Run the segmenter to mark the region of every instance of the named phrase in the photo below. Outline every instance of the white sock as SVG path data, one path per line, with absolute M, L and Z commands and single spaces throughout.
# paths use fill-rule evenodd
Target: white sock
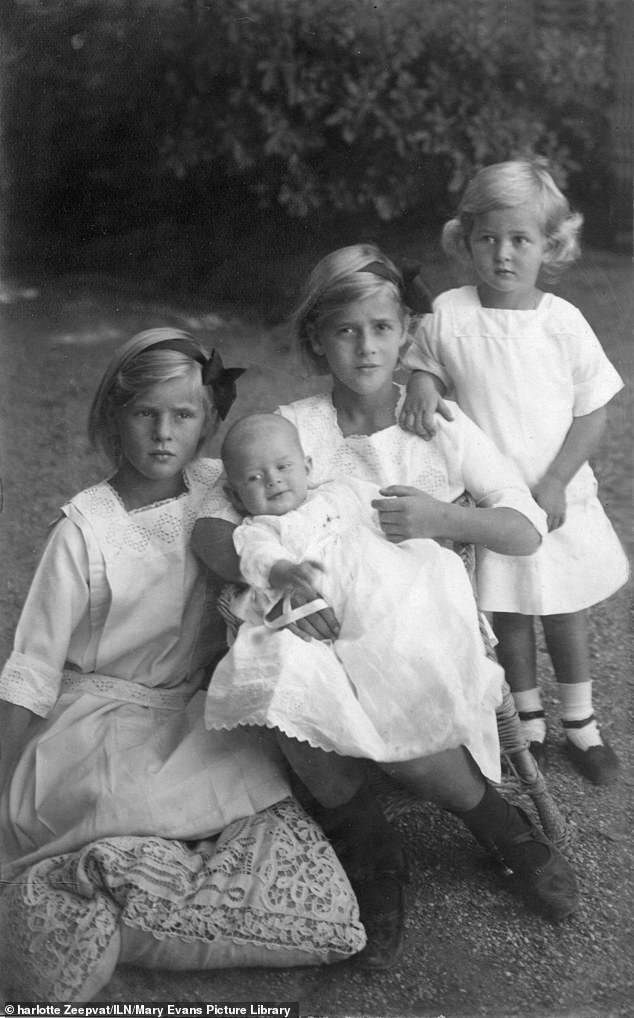
M 582 750 L 586 750 L 594 746 L 603 745 L 598 725 L 593 713 L 592 696 L 592 681 L 577 683 L 558 683 L 558 689 L 561 705 L 561 714 L 566 736 L 572 743 Z
M 547 731 L 545 713 L 542 706 L 540 692 L 537 686 L 531 689 L 515 692 L 513 696 L 520 719 L 522 732 L 529 742 L 537 741 L 541 743 L 545 741 Z

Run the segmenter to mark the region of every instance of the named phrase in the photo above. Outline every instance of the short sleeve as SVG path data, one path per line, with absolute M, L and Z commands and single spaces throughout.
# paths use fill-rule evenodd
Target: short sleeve
M 574 417 L 587 415 L 604 406 L 623 388 L 623 380 L 607 357 L 596 335 L 581 313 L 570 305 L 571 324 L 576 325 L 569 339 L 570 358 L 572 363 L 574 394 L 573 413 Z
M 455 418 L 452 422 L 438 420 L 437 440 L 448 466 L 449 482 L 452 498 L 463 491 L 468 491 L 479 506 L 490 508 L 502 507 L 513 508 L 528 518 L 542 536 L 547 533 L 547 516 L 535 501 L 515 465 L 500 453 L 494 444 L 475 423 L 470 420 L 455 404 L 450 404 Z
M 46 717 L 56 702 L 72 635 L 89 606 L 88 557 L 82 533 L 69 519 L 63 519 L 55 527 L 45 548 L 26 599 L 16 631 L 13 650 L 0 675 L 0 698 L 23 707 L 42 717 Z
M 441 380 L 448 391 L 453 383 L 444 364 L 442 348 L 444 332 L 446 328 L 446 313 L 437 310 L 422 317 L 412 337 L 411 343 L 402 359 L 403 366 L 410 370 L 420 370 L 429 372 Z

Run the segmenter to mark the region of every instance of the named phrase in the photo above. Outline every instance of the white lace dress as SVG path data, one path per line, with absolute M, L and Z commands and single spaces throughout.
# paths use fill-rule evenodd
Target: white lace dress
M 424 317 L 415 341 L 404 359 L 407 367 L 426 369 L 442 379 L 460 406 L 516 465 L 529 488 L 542 478 L 561 447 L 574 420 L 606 405 L 624 384 L 605 355 L 599 341 L 577 308 L 553 294 L 544 294 L 537 309 L 526 311 L 482 308 L 476 287 L 464 287 L 441 294 L 434 303 L 434 313 Z M 563 526 L 547 534 L 536 554 L 526 557 L 504 556 L 481 548 L 478 555 L 478 593 L 481 609 L 541 615 L 579 611 L 606 599 L 628 580 L 628 560 L 597 496 L 597 481 L 589 464 L 585 462 L 566 487 L 567 514 Z
M 153 835 L 189 839 L 214 835 L 233 820 L 262 809 L 289 793 L 273 747 L 245 732 L 211 736 L 202 723 L 204 693 L 200 690 L 213 649 L 213 609 L 206 596 L 206 575 L 189 549 L 189 538 L 201 501 L 218 474 L 218 464 L 203 460 L 188 471 L 189 490 L 179 497 L 129 513 L 107 481 L 84 491 L 63 508 L 64 518 L 55 525 L 37 570 L 17 628 L 13 651 L 0 676 L 0 696 L 37 714 L 27 733 L 28 741 L 0 798 L 0 851 L 2 879 L 8 879 L 39 858 L 70 851 L 99 838 L 115 835 Z
M 187 494 L 128 514 L 109 484 L 98 485 L 72 499 L 54 529 L 19 622 L 13 652 L 0 677 L 0 695 L 39 714 L 1 802 L 1 836 L 4 888 L 0 898 L 0 965 L 6 993 L 22 1001 L 83 1001 L 92 999 L 109 980 L 118 962 L 166 969 L 221 968 L 238 965 L 306 965 L 337 961 L 359 951 L 366 943 L 355 900 L 340 862 L 321 832 L 292 797 L 272 742 L 248 731 L 209 732 L 204 728 L 205 691 L 199 688 L 224 637 L 224 625 L 214 623 L 213 590 L 188 546 L 192 525 L 220 470 L 220 463 L 201 459 L 187 470 Z
M 487 437 L 454 405 L 454 422 L 439 421 L 437 436 L 429 443 L 395 425 L 370 435 L 343 436 L 329 393 L 315 395 L 280 408 L 280 412 L 297 427 L 304 451 L 313 461 L 313 478 L 316 484 L 335 478 L 346 480 L 352 477 L 381 487 L 394 484 L 413 486 L 449 503 L 468 490 L 478 505 L 489 508 L 501 506 L 515 509 L 528 518 L 541 535 L 546 531 L 545 515 L 535 503 L 514 466 L 502 456 Z M 229 504 L 220 480 L 201 507 L 201 516 L 219 517 L 238 524 L 242 521 Z M 488 745 L 492 739 L 496 750 L 483 755 L 489 777 L 499 776 L 499 749 L 495 716 L 492 709 L 479 736 Z M 382 629 L 380 661 L 388 679 L 394 679 L 397 664 L 389 659 L 396 642 L 389 633 L 386 611 Z M 424 602 L 419 608 L 414 625 L 424 627 L 427 623 L 426 606 Z M 450 629 L 450 621 L 440 620 L 441 640 Z M 393 608 L 394 626 L 398 626 L 398 608 Z M 433 749 L 422 746 L 420 755 L 428 755 Z M 394 414 L 399 412 L 402 394 Z M 380 616 L 380 596 L 376 611 Z M 452 655 L 456 652 L 452 646 L 448 652 Z
M 324 750 L 381 761 L 405 760 L 466 745 L 485 774 L 495 778 L 499 773 L 499 750 L 494 710 L 501 700 L 502 669 L 485 656 L 472 589 L 460 557 L 432 540 L 414 540 L 391 545 L 382 534 L 370 500 L 378 496 L 378 486 L 352 481 L 323 484 L 310 492 L 303 506 L 282 516 L 262 516 L 246 520 L 233 534 L 244 578 L 253 586 L 245 618 L 229 653 L 216 667 L 207 697 L 206 722 L 213 729 L 233 728 L 237 725 L 262 725 L 281 729 L 286 734 Z M 321 564 L 320 591 L 341 622 L 341 636 L 331 644 L 318 641 L 303 642 L 287 630 L 271 631 L 262 618 L 281 595 L 267 586 L 270 567 L 280 558 L 296 561 L 315 560 Z
M 203 721 L 205 693 L 200 687 L 225 631 L 214 624 L 213 590 L 207 588 L 207 575 L 188 548 L 191 529 L 221 465 L 203 459 L 187 470 L 187 494 L 128 514 L 107 482 L 84 491 L 68 504 L 47 545 L 18 626 L 14 650 L 0 677 L 0 695 L 35 712 L 27 744 L 1 800 L 1 856 L 4 885 L 0 900 L 0 964 L 5 992 L 17 999 L 82 1001 L 93 998 L 109 980 L 118 962 L 164 969 L 205 969 L 241 965 L 303 965 L 335 962 L 360 950 L 366 941 L 356 901 L 337 857 L 319 829 L 291 797 L 275 748 L 260 732 L 206 732 Z
M 330 393 L 320 393 L 279 408 L 279 412 L 297 428 L 304 451 L 312 460 L 312 480 L 316 485 L 330 480 L 355 478 L 382 487 L 395 484 L 413 486 L 443 501 L 452 502 L 468 491 L 478 505 L 487 508 L 502 506 L 515 509 L 527 517 L 542 536 L 546 531 L 546 516 L 532 498 L 517 468 L 501 454 L 490 439 L 455 404 L 451 404 L 455 419 L 450 423 L 439 417 L 435 437 L 430 442 L 402 429 L 396 423 L 404 397 L 402 389 L 395 410 L 395 425 L 368 435 L 344 436 L 340 429 Z M 224 479 L 222 475 L 203 501 L 198 514 L 202 517 L 215 517 L 240 525 L 242 519 L 232 506 L 224 491 Z

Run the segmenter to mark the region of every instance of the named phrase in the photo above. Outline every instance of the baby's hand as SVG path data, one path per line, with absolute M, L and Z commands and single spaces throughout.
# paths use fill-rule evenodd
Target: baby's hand
M 272 587 L 282 590 L 290 597 L 291 608 L 297 608 L 314 601 L 321 596 L 317 585 L 318 579 L 323 569 L 319 563 L 312 561 L 298 563 L 282 560 L 273 566 L 269 575 L 269 582 Z M 333 640 L 338 637 L 340 629 L 339 622 L 332 608 L 327 606 L 293 622 L 289 622 L 286 628 L 295 635 L 306 641 L 311 639 L 324 640 Z M 282 601 L 270 612 L 273 618 L 281 611 Z
M 442 383 L 428 372 L 420 371 L 414 371 L 410 374 L 407 384 L 406 397 L 399 418 L 399 423 L 402 428 L 418 434 L 426 440 L 430 439 L 436 434 L 435 414 L 440 413 L 445 419 L 450 421 L 454 419 L 451 410 L 439 391 L 439 387 Z
M 298 563 L 287 560 L 281 560 L 274 564 L 269 573 L 269 586 L 289 594 L 300 593 L 307 596 L 314 597 L 319 576 L 322 571 L 322 567 L 318 562 L 310 561 L 305 561 Z
M 566 506 L 565 485 L 556 477 L 546 474 L 532 489 L 533 498 L 547 514 L 548 531 L 559 529 L 565 521 L 566 515 Z
M 331 641 L 338 638 L 340 631 L 340 624 L 332 608 L 328 606 L 287 625 L 287 630 L 305 641 L 313 639 L 320 641 Z M 296 592 L 291 599 L 291 609 L 297 608 L 313 601 L 320 595 L 315 591 L 308 595 L 304 595 Z

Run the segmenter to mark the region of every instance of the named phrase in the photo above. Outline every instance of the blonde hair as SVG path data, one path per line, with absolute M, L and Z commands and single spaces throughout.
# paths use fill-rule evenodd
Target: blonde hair
M 543 261 L 545 276 L 554 276 L 579 256 L 579 235 L 583 221 L 582 215 L 571 210 L 568 201 L 556 184 L 548 169 L 546 159 L 516 160 L 493 164 L 480 170 L 467 186 L 458 208 L 457 215 L 446 223 L 442 232 L 442 248 L 448 255 L 463 260 L 469 256 L 469 239 L 476 216 L 501 208 L 512 208 L 522 205 L 530 206 L 539 220 L 547 245 Z
M 88 436 L 93 447 L 102 451 L 110 462 L 116 466 L 120 463 L 121 449 L 117 419 L 118 411 L 139 395 L 154 385 L 180 378 L 191 378 L 194 383 L 198 382 L 205 416 L 199 447 L 203 444 L 215 412 L 208 388 L 203 384 L 201 364 L 194 358 L 198 355 L 209 357 L 203 346 L 188 333 L 172 328 L 157 328 L 137 334 L 117 349 L 105 371 L 93 401 L 88 417 Z M 184 350 L 153 348 L 159 344 L 175 340 L 182 345 Z M 191 343 L 191 354 L 186 351 Z
M 405 318 L 407 310 L 403 302 L 400 286 L 401 275 L 391 260 L 375 244 L 359 244 L 338 249 L 321 259 L 310 274 L 292 319 L 295 350 L 309 369 L 320 374 L 327 374 L 329 370 L 326 358 L 313 350 L 312 339 L 321 326 L 331 315 L 342 310 L 352 303 L 385 292 L 393 297 Z M 378 262 L 386 271 L 386 278 L 371 270 L 364 272 L 364 267 Z

